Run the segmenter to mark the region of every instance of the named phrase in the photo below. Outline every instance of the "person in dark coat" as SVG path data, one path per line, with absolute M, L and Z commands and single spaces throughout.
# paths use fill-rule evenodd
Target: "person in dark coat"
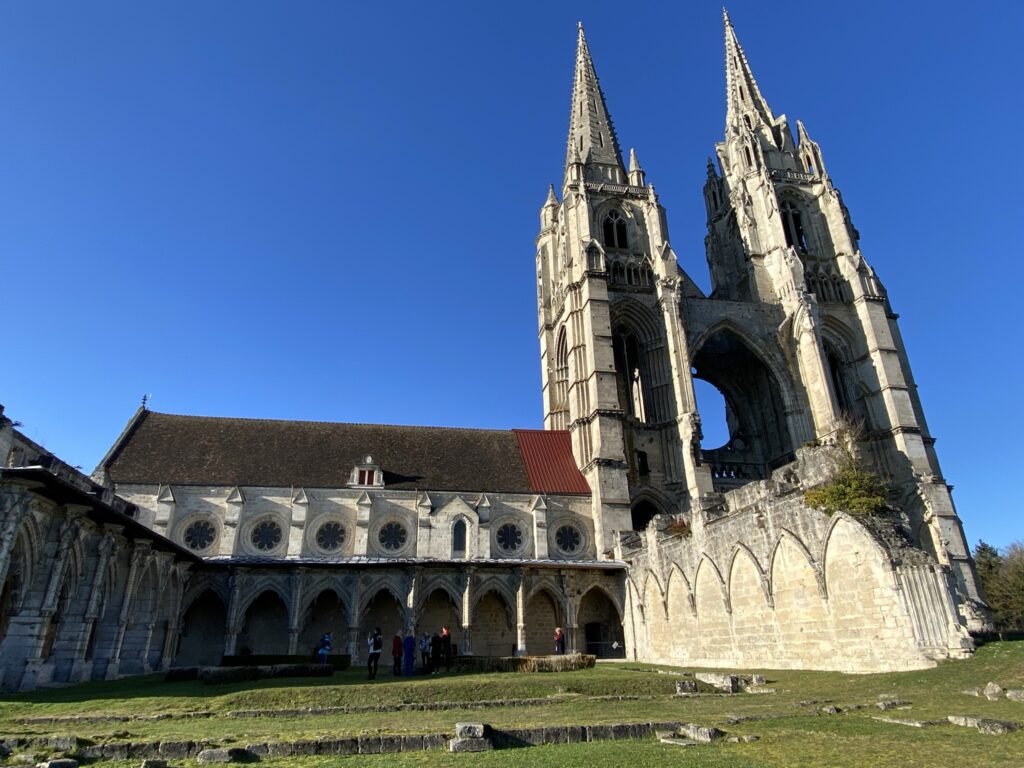
M 554 632 L 554 642 L 555 654 L 560 655 L 565 654 L 565 635 L 561 627 L 557 627 Z
M 377 672 L 379 660 L 383 647 L 383 639 L 381 631 L 378 626 L 368 638 L 368 679 L 375 679 Z
M 393 674 L 396 677 L 401 676 L 401 671 L 403 651 L 403 643 L 400 630 L 396 630 L 392 640 Z
M 425 673 L 429 673 L 431 669 L 430 659 L 431 653 L 430 637 L 427 632 L 423 632 L 419 642 L 419 647 L 421 655 L 421 662 Z
M 403 649 L 404 675 L 410 677 L 414 675 L 415 671 L 416 639 L 414 631 L 410 628 L 407 632 L 403 642 Z
M 443 651 L 443 643 L 439 634 L 435 632 L 430 641 L 431 663 L 431 668 L 432 674 L 439 674 L 440 670 Z

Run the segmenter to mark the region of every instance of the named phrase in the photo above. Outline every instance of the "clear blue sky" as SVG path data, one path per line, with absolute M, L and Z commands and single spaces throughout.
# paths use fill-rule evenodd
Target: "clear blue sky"
M 668 212 L 672 242 L 685 269 L 706 287 L 702 185 L 705 163 L 725 123 L 721 3 L 520 2 L 512 3 L 24 2 L 0 4 L 0 268 L 3 333 L 0 399 L 27 434 L 70 462 L 91 470 L 147 392 L 156 411 L 194 414 L 507 428 L 541 425 L 533 244 L 547 184 L 561 180 L 577 21 L 582 19 L 623 148 L 635 147 Z M 1023 538 L 1019 485 L 1022 456 L 1019 227 L 1024 217 L 1020 46 L 1024 3 L 788 3 L 780 6 L 745 0 L 728 6 L 759 83 L 775 112 L 805 121 L 850 209 L 865 254 L 887 285 L 901 324 L 938 452 L 972 544 L 981 537 L 998 546 Z

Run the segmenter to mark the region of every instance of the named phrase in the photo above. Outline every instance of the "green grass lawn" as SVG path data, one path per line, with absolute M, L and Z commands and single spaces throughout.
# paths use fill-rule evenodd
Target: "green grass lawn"
M 226 686 L 205 686 L 195 682 L 166 683 L 157 675 L 0 697 L 0 736 L 74 735 L 94 742 L 210 739 L 224 745 L 370 733 L 452 733 L 456 721 L 470 720 L 505 727 L 679 720 L 717 726 L 732 735 L 755 734 L 761 739 L 751 744 L 714 744 L 688 748 L 668 747 L 651 740 L 536 747 L 473 755 L 430 752 L 378 756 L 266 759 L 280 768 L 315 768 L 355 760 L 368 765 L 572 766 L 722 765 L 747 766 L 1024 766 L 1024 731 L 994 737 L 947 724 L 918 729 L 876 721 L 873 716 L 945 721 L 948 714 L 968 714 L 1024 723 L 1024 704 L 1002 699 L 993 702 L 964 695 L 962 690 L 994 681 L 1006 688 L 1024 688 L 1024 642 L 984 645 L 971 660 L 944 663 L 931 670 L 871 675 L 761 670 L 775 694 L 673 698 L 676 670 L 632 663 L 601 664 L 594 669 L 566 673 L 453 675 L 367 682 L 361 669 L 322 679 L 270 680 Z M 229 712 L 332 707 L 366 708 L 407 703 L 444 701 L 458 704 L 511 699 L 541 699 L 530 706 L 382 712 L 366 711 L 275 717 L 230 717 Z M 160 720 L 25 723 L 22 718 L 108 715 L 145 716 L 172 715 Z M 908 701 L 907 708 L 883 712 L 874 707 L 882 694 Z M 820 714 L 826 704 L 849 710 L 836 715 Z M 628 696 L 636 699 L 609 702 L 605 696 Z M 730 717 L 753 719 L 730 725 Z M 203 717 L 183 717 L 190 713 L 211 713 Z

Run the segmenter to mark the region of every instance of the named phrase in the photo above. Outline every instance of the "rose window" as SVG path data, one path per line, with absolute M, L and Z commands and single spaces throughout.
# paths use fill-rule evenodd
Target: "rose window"
M 346 532 L 343 526 L 337 522 L 328 522 L 321 526 L 316 535 L 316 541 L 319 547 L 324 550 L 329 551 L 340 549 L 344 543 L 346 538 Z
M 214 541 L 216 534 L 214 526 L 209 521 L 197 521 L 188 526 L 184 534 L 184 539 L 187 546 L 191 549 L 197 551 L 207 549 Z
M 400 549 L 404 546 L 407 539 L 407 535 L 405 527 L 401 524 L 396 522 L 391 522 L 384 525 L 380 530 L 378 535 L 378 539 L 381 545 L 387 550 L 392 551 L 396 551 Z
M 514 552 L 521 547 L 523 540 L 523 536 L 519 527 L 511 523 L 507 523 L 499 527 L 496 537 L 499 547 L 506 552 Z
M 572 554 L 578 551 L 581 545 L 582 539 L 581 535 L 578 529 L 573 526 L 566 525 L 559 528 L 556 533 L 556 544 L 559 550 L 567 554 Z
M 280 542 L 282 538 L 282 532 L 280 526 L 276 523 L 272 521 L 263 521 L 254 527 L 251 534 L 251 541 L 256 548 L 263 551 L 269 551 L 274 549 Z

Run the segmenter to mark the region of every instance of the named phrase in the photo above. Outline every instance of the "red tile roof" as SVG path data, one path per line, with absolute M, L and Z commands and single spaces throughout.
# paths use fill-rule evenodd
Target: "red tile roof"
M 532 430 L 514 430 L 532 491 L 543 493 L 590 494 L 590 488 L 585 478 L 577 467 L 573 456 L 570 434 L 566 431 Z

